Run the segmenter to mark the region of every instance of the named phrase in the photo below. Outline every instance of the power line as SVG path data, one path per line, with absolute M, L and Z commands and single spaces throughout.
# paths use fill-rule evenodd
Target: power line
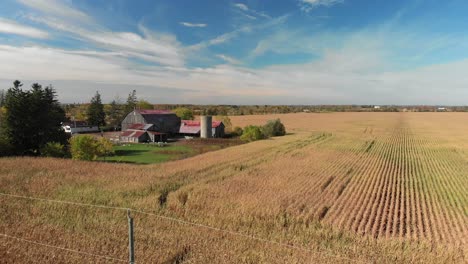
M 116 258 L 108 256 L 91 253 L 72 249 L 61 247 L 51 245 L 26 239 L 8 235 L 6 234 L 0 233 L 0 236 L 6 237 L 7 238 L 16 239 L 16 240 L 25 242 L 41 246 L 57 249 L 66 251 L 79 254 L 95 257 L 111 260 L 122 262 L 128 262 L 125 260 Z
M 126 211 L 131 210 L 130 208 L 118 207 L 109 206 L 101 205 L 90 204 L 74 202 L 66 201 L 41 198 L 26 196 L 11 194 L 4 193 L 0 193 L 0 195 L 8 196 L 18 198 L 34 200 L 49 202 L 53 202 L 57 203 L 73 205 L 87 207 L 91 207 L 109 209 L 122 210 Z
M 160 215 L 155 213 L 147 212 L 140 210 L 122 207 L 107 206 L 66 201 L 41 198 L 26 196 L 4 193 L 0 193 L 0 195 L 18 198 L 34 200 L 57 203 L 88 207 L 100 208 L 109 209 L 129 211 L 156 217 L 161 219 L 202 228 L 237 236 L 259 241 L 265 243 L 287 248 L 293 249 L 309 253 L 317 254 L 315 253 L 323 254 L 330 257 L 346 260 L 357 263 L 368 263 L 363 261 L 335 255 L 331 253 L 327 252 L 314 251 L 306 248 L 283 243 L 266 239 L 244 234 L 239 232 L 232 231 L 197 223 L 195 223 L 171 217 Z

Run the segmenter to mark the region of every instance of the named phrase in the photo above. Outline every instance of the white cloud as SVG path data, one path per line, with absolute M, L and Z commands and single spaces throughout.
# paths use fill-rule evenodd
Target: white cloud
M 139 29 L 143 34 L 143 36 L 132 32 L 114 32 L 104 28 L 94 23 L 82 25 L 79 23 L 74 23 L 59 17 L 49 17 L 33 15 L 26 15 L 25 17 L 35 22 L 44 24 L 51 28 L 67 33 L 71 37 L 99 46 L 101 48 L 125 54 L 125 56 L 139 58 L 147 61 L 163 65 L 182 66 L 185 62 L 185 55 L 180 44 L 173 35 L 154 32 L 139 24 Z
M 234 6 L 238 11 L 241 14 L 245 17 L 246 17 L 252 20 L 256 20 L 258 16 L 258 18 L 271 19 L 271 17 L 267 14 L 263 12 L 259 12 L 255 10 L 250 8 L 246 5 L 242 3 L 235 3 Z
M 194 23 L 184 22 L 180 22 L 181 25 L 188 27 L 197 27 L 202 28 L 207 26 L 207 24 L 203 23 Z
M 39 47 L 24 47 L 0 46 L 0 57 L 9 64 L 0 64 L 0 79 L 41 80 L 54 84 L 54 80 L 67 81 L 90 81 L 111 87 L 113 84 L 126 87 L 130 90 L 136 85 L 148 87 L 146 91 L 148 96 L 152 96 L 151 87 L 165 87 L 178 93 L 183 92 L 183 99 L 192 103 L 209 103 L 206 98 L 222 98 L 224 103 L 241 103 L 247 101 L 260 103 L 305 104 L 329 103 L 334 104 L 366 103 L 385 104 L 464 104 L 464 98 L 468 98 L 468 77 L 465 73 L 468 69 L 468 60 L 405 70 L 392 70 L 377 46 L 363 50 L 353 45 L 343 49 L 326 51 L 321 59 L 308 63 L 292 65 L 271 66 L 260 69 L 251 69 L 226 64 L 204 68 L 170 67 L 153 67 L 130 64 L 124 54 L 92 51 L 71 51 Z M 80 95 L 66 87 L 57 87 L 61 95 L 78 100 L 87 99 L 88 95 Z M 220 54 L 220 58 L 230 60 L 228 56 Z M 174 97 L 173 102 L 179 102 L 179 98 Z
M 16 0 L 26 6 L 32 9 L 37 10 L 49 16 L 64 18 L 68 20 L 78 21 L 82 22 L 91 22 L 92 18 L 86 14 L 74 8 L 70 5 L 66 3 L 72 1 L 48 0 Z
M 307 12 L 308 12 L 317 7 L 322 6 L 328 7 L 337 4 L 342 3 L 345 1 L 343 0 L 299 0 L 300 2 L 301 10 Z
M 221 59 L 229 63 L 230 64 L 240 64 L 242 63 L 238 60 L 234 58 L 227 55 L 221 54 L 217 54 L 216 56 Z
M 225 43 L 237 37 L 243 33 L 250 33 L 255 31 L 264 29 L 278 25 L 284 23 L 288 19 L 289 15 L 285 15 L 270 19 L 265 22 L 255 25 L 246 25 L 235 30 L 218 36 L 209 40 L 203 41 L 187 48 L 192 51 L 203 49 L 211 46 L 220 44 Z
M 249 10 L 248 6 L 242 3 L 235 3 L 234 6 L 244 11 L 248 11 Z
M 145 87 L 148 97 L 158 93 L 157 87 L 163 87 L 176 93 L 171 102 L 208 103 L 246 103 L 315 104 L 319 103 L 342 104 L 467 104 L 463 100 L 468 98 L 468 60 L 422 67 L 413 66 L 401 67 L 394 64 L 407 65 L 410 60 L 417 60 L 438 50 L 449 50 L 452 46 L 467 42 L 465 37 L 444 38 L 444 36 L 415 35 L 412 30 L 396 32 L 389 27 L 374 28 L 351 32 L 321 32 L 313 34 L 306 30 L 283 30 L 273 27 L 286 21 L 288 16 L 264 20 L 258 19 L 256 24 L 245 24 L 237 29 L 207 40 L 190 47 L 184 47 L 173 34 L 162 34 L 139 25 L 138 32 L 114 32 L 99 25 L 84 13 L 74 9 L 66 2 L 34 0 L 26 4 L 38 12 L 27 16 L 31 21 L 42 23 L 66 36 L 78 39 L 86 43 L 89 50 L 68 50 L 35 46 L 16 47 L 0 44 L 0 58 L 8 63 L 0 64 L 0 79 L 14 79 L 40 81 L 51 83 L 75 83 L 86 85 L 86 89 L 105 86 L 110 90 L 115 86 L 126 87 L 130 90 L 137 85 Z M 212 55 L 226 62 L 215 66 L 195 68 L 186 67 L 186 56 L 199 53 L 193 51 L 228 42 L 243 35 L 269 28 L 274 33 L 260 41 L 250 55 L 251 60 L 269 51 L 281 54 L 291 54 L 304 53 L 317 55 L 315 59 L 307 63 L 271 66 L 254 70 L 244 67 L 240 61 L 224 54 Z M 67 98 L 88 99 L 89 94 L 64 86 L 59 88 L 59 95 L 68 94 Z M 309 0 L 302 3 L 310 8 L 331 5 L 342 1 Z M 134 59 L 155 63 L 159 66 L 149 66 L 142 63 L 136 63 Z M 238 7 L 236 12 L 254 14 L 252 10 Z M 57 6 L 66 8 L 61 11 Z
M 119 54 L 103 52 L 71 51 L 34 46 L 30 47 L 16 47 L 4 45 L 0 45 L 0 58 L 9 62 L 7 66 L 0 64 L 0 79 L 12 79 L 43 81 L 53 82 L 54 80 L 65 81 L 91 81 L 97 83 L 126 85 L 130 88 L 134 85 L 165 87 L 177 90 L 184 90 L 191 89 L 196 90 L 197 94 L 225 96 L 230 95 L 244 96 L 253 95 L 275 95 L 283 92 L 258 85 L 259 80 L 257 76 L 248 70 L 225 65 L 207 68 L 197 68 L 191 69 L 183 67 L 154 67 L 131 64 Z M 65 87 L 60 90 L 67 94 L 74 93 L 78 100 L 83 98 L 74 91 L 64 91 Z M 23 70 L 18 71 L 19 67 Z
M 48 32 L 32 27 L 23 25 L 11 20 L 0 18 L 0 32 L 4 33 L 20 35 L 33 38 L 37 38 L 44 39 L 49 37 L 49 36 Z

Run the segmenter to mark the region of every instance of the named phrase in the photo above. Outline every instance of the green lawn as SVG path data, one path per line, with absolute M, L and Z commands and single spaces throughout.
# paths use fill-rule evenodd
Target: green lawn
M 146 164 L 158 163 L 188 157 L 193 155 L 194 151 L 191 147 L 187 146 L 177 145 L 170 145 L 163 147 L 159 147 L 154 145 L 146 144 L 125 144 L 127 145 L 114 146 L 115 155 L 108 157 L 102 157 L 98 159 L 102 161 Z

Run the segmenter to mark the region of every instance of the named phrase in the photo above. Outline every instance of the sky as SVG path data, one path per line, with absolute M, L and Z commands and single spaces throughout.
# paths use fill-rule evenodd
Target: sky
M 8 89 L 16 79 L 21 80 L 26 88 L 35 82 L 55 87 L 62 103 L 88 102 L 97 90 L 106 103 L 114 99 L 124 100 L 133 89 L 137 90 L 138 97 L 154 103 L 209 104 L 327 104 L 468 105 L 468 1 L 464 0 L 262 0 L 196 0 L 1 0 L 0 8 L 0 89 Z

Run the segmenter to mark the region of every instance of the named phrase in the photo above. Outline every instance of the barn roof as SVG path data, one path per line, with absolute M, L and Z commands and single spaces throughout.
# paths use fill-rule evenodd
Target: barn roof
M 149 124 L 135 123 L 136 124 L 131 124 L 128 128 L 128 129 L 141 130 L 147 130 L 153 126 L 153 124 Z
M 200 121 L 190 120 L 182 120 L 181 123 L 182 126 L 195 126 L 199 127 L 201 126 Z M 215 128 L 221 125 L 223 123 L 220 121 L 212 121 L 212 128 Z
M 201 130 L 201 125 L 200 121 L 188 120 L 182 120 L 181 122 L 181 126 L 179 130 L 179 133 L 188 134 L 199 134 Z M 212 124 L 212 128 L 216 128 L 218 127 L 223 123 L 220 121 L 213 121 Z
M 199 134 L 201 129 L 200 126 L 184 125 L 182 125 L 179 130 L 179 133 L 186 134 Z
M 146 131 L 147 133 L 155 135 L 164 135 L 167 133 L 163 133 L 151 131 Z
M 125 137 L 129 137 L 138 138 L 140 137 L 146 133 L 146 131 L 134 130 L 126 130 L 121 133 L 121 136 Z

